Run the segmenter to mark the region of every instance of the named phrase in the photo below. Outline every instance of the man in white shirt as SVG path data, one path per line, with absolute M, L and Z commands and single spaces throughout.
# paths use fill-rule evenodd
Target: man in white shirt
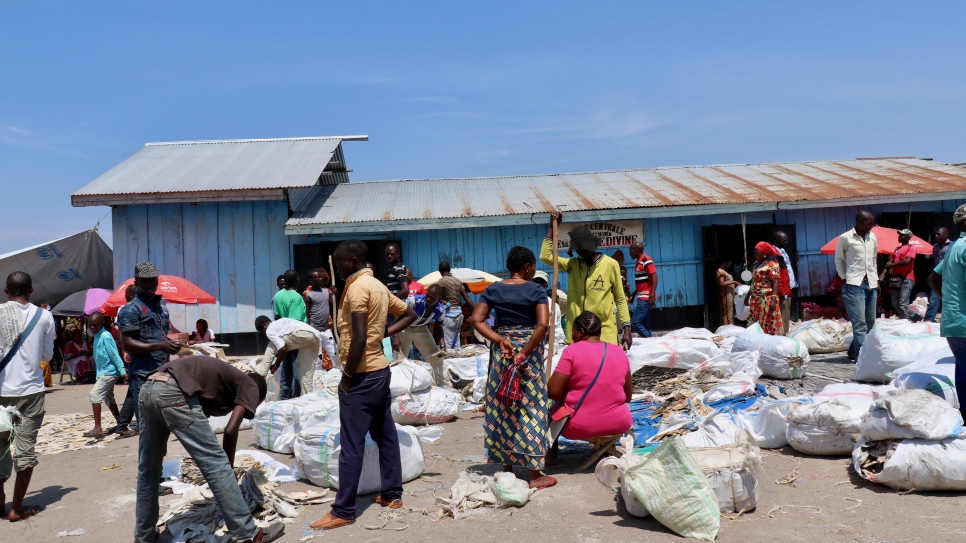
M 315 328 L 299 320 L 284 317 L 273 321 L 266 316 L 259 316 L 255 322 L 256 331 L 265 336 L 269 340 L 269 344 L 264 354 L 259 360 L 256 366 L 256 371 L 266 379 L 269 373 L 273 373 L 281 364 L 287 353 L 291 351 L 298 351 L 297 366 L 300 376 L 299 380 L 300 394 L 293 393 L 293 397 L 314 392 L 314 386 L 313 382 L 315 366 L 319 359 L 322 336 Z
M 857 213 L 855 227 L 840 236 L 836 247 L 835 262 L 837 273 L 846 283 L 842 293 L 849 319 L 853 327 L 853 339 L 848 351 L 849 360 L 855 360 L 867 334 L 875 324 L 878 280 L 877 261 L 878 247 L 876 235 L 871 232 L 875 217 L 869 212 L 862 210 Z
M 0 458 L 0 504 L 6 504 L 5 483 L 15 469 L 17 475 L 8 520 L 16 521 L 36 514 L 41 510 L 37 507 L 24 507 L 23 503 L 33 470 L 38 462 L 35 449 L 37 434 L 45 414 L 44 381 L 40 361 L 50 361 L 54 350 L 55 326 L 52 315 L 47 311 L 28 302 L 33 289 L 31 277 L 23 272 L 14 272 L 8 276 L 4 290 L 10 301 L 0 305 L 0 407 L 15 407 L 20 413 L 20 422 L 13 441 Z M 0 433 L 0 443 L 9 443 L 9 432 Z

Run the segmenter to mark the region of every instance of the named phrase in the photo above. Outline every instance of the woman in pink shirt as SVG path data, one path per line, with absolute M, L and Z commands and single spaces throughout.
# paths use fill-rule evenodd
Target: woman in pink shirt
M 602 321 L 593 313 L 586 311 L 575 320 L 572 333 L 574 343 L 565 348 L 548 384 L 548 396 L 559 403 L 550 412 L 563 408 L 560 401 L 572 414 L 560 433 L 568 439 L 584 440 L 596 437 L 623 434 L 631 428 L 633 420 L 628 405 L 632 396 L 632 382 L 629 360 L 621 347 L 600 341 Z M 558 448 L 556 441 L 547 456 L 547 464 L 555 465 Z M 574 408 L 583 396 L 583 401 L 575 412 Z

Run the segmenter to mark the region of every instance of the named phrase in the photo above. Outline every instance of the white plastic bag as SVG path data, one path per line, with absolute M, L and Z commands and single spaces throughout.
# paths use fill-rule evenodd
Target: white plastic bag
M 947 341 L 937 334 L 906 336 L 895 334 L 896 329 L 888 330 L 876 325 L 867 336 L 857 359 L 854 380 L 865 382 L 888 382 L 887 374 L 914 362 L 931 353 L 939 351 L 951 356 Z
M 462 394 L 440 387 L 431 387 L 429 389 L 395 397 L 391 405 L 391 413 L 394 421 L 399 424 L 436 424 L 449 421 L 455 418 L 458 410 L 463 401 Z
M 743 327 L 735 325 L 721 325 L 715 332 L 715 336 L 721 336 L 725 338 L 732 337 L 736 337 L 745 331 L 746 329 Z
M 870 481 L 903 490 L 932 491 L 944 490 L 953 491 L 966 491 L 966 436 L 935 441 L 920 439 L 907 439 L 899 441 L 868 442 L 864 439 L 860 440 L 852 454 L 854 469 L 863 477 Z M 892 450 L 878 472 L 864 470 L 862 466 L 868 451 L 867 447 L 874 449 L 879 447 Z
M 774 336 L 763 333 L 761 327 L 756 323 L 750 327 L 736 339 L 732 353 L 747 351 L 762 350 L 759 364 L 764 376 L 784 379 L 804 377 L 810 359 L 809 354 L 803 343 L 795 339 L 783 336 Z
M 756 385 L 755 378 L 749 375 L 739 373 L 728 378 L 728 380 L 720 382 L 712 387 L 701 396 L 701 401 L 706 404 L 716 401 L 724 399 L 748 396 L 752 396 L 756 394 Z
M 788 443 L 786 436 L 788 427 L 787 414 L 799 404 L 812 403 L 812 398 L 800 396 L 782 399 L 761 405 L 757 412 L 739 411 L 730 415 L 736 426 L 749 432 L 757 446 L 768 449 L 775 449 L 785 447 Z
M 232 414 L 230 414 L 218 417 L 209 417 L 208 420 L 212 430 L 215 434 L 223 433 Z M 252 419 L 242 419 L 242 420 L 239 426 L 239 430 L 246 430 L 252 427 Z
M 339 421 L 339 404 L 336 396 L 320 392 L 316 392 L 288 400 L 262 403 L 257 409 L 253 423 L 254 436 L 259 447 L 276 453 L 292 454 L 295 438 L 301 430 L 330 420 Z
M 488 353 L 481 353 L 472 357 L 460 358 L 448 358 L 442 360 L 443 368 L 443 374 L 448 381 L 445 383 L 440 383 L 439 386 L 448 385 L 452 386 L 455 383 L 460 381 L 473 380 L 479 377 L 486 376 L 488 371 L 489 357 Z
M 900 389 L 921 389 L 932 393 L 942 398 L 953 407 L 959 410 L 960 406 L 955 385 L 955 358 L 941 349 L 923 356 L 922 359 L 892 372 L 893 380 L 891 384 Z
M 740 285 L 735 288 L 734 304 L 735 310 L 735 319 L 743 321 L 747 321 L 750 316 L 750 306 L 745 305 L 744 301 L 746 296 L 750 293 L 750 287 L 747 285 Z
M 760 363 L 761 353 L 757 350 L 747 351 L 724 353 L 708 360 L 698 366 L 697 369 L 703 371 L 720 371 L 725 378 L 740 374 L 749 376 L 753 379 L 758 379 L 762 374 Z
M 633 373 L 646 365 L 656 367 L 688 369 L 698 368 L 704 362 L 719 355 L 720 351 L 714 341 L 699 339 L 680 339 L 657 337 L 650 338 L 635 338 L 631 347 L 627 353 Z
M 876 394 L 875 387 L 850 383 L 827 385 L 820 394 L 813 396 L 813 403 L 800 405 L 790 411 L 786 416 L 789 424 L 786 434 L 787 442 L 796 450 L 807 454 L 822 455 L 850 454 L 855 444 L 855 438 L 868 415 Z
M 296 461 L 308 480 L 315 485 L 338 489 L 339 485 L 339 455 L 341 451 L 340 429 L 338 421 L 316 425 L 299 433 L 294 446 Z M 397 434 L 399 441 L 403 483 L 419 477 L 425 470 L 425 461 L 418 430 L 410 426 L 396 425 Z M 381 478 L 378 447 L 367 435 L 361 476 L 358 489 L 358 494 L 369 494 L 381 491 Z
M 392 396 L 399 396 L 416 391 L 427 389 L 435 384 L 431 366 L 422 362 L 407 359 L 403 359 L 390 366 L 391 375 L 390 386 L 390 392 Z
M 793 324 L 787 335 L 802 342 L 811 354 L 830 353 L 848 350 L 852 340 L 851 324 L 829 319 L 816 319 Z
M 929 392 L 922 390 L 894 390 L 887 393 L 873 403 L 870 414 L 860 429 L 861 437 L 871 441 L 918 438 L 932 440 L 938 440 L 961 435 L 963 428 L 963 420 L 959 411 L 951 406 L 943 399 Z

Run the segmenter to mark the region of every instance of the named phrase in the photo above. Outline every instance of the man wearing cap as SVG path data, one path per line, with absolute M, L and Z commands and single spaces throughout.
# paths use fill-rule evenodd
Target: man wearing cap
M 915 321 L 919 319 L 918 315 L 909 310 L 910 297 L 915 280 L 913 271 L 916 253 L 916 247 L 910 244 L 913 233 L 908 228 L 898 231 L 898 239 L 901 245 L 894 250 L 892 260 L 885 264 L 880 280 L 888 272 L 901 278 L 901 288 L 893 288 L 891 297 L 893 308 L 899 316 Z
M 630 247 L 630 253 L 635 262 L 634 273 L 635 291 L 634 298 L 635 302 L 631 325 L 633 331 L 637 333 L 642 337 L 653 337 L 650 316 L 651 308 L 655 305 L 657 298 L 658 277 L 656 267 L 653 261 L 643 250 L 643 243 L 636 241 Z
M 567 343 L 572 342 L 572 324 L 583 311 L 590 311 L 602 320 L 601 340 L 618 345 L 618 316 L 622 325 L 620 344 L 630 349 L 632 341 L 629 311 L 621 280 L 620 267 L 614 259 L 598 252 L 599 240 L 586 226 L 579 226 L 570 232 L 570 254 L 577 253 L 577 258 L 558 257 L 558 266 L 569 275 L 565 338 Z M 552 229 L 553 221 L 560 225 L 563 214 L 555 210 L 551 215 L 551 226 L 542 245 L 540 257 L 541 261 L 549 265 L 553 264 Z
M 849 319 L 853 327 L 853 339 L 848 350 L 848 357 L 852 360 L 856 359 L 867 334 L 875 324 L 877 290 L 878 286 L 877 259 L 878 246 L 875 234 L 871 232 L 875 217 L 869 211 L 861 210 L 856 215 L 855 227 L 839 237 L 834 258 L 837 274 L 845 283 L 842 293 Z
M 130 392 L 134 400 L 134 414 L 140 424 L 139 404 L 138 400 L 140 391 L 148 375 L 167 362 L 171 354 L 176 354 L 183 346 L 178 342 L 169 340 L 167 336 L 170 330 L 169 315 L 157 293 L 159 272 L 151 262 L 141 262 L 135 266 L 134 276 L 137 293 L 134 298 L 118 311 L 117 321 L 123 346 L 130 359 L 128 371 Z
M 951 245 L 942 261 L 929 276 L 928 282 L 934 293 L 939 296 L 943 304 L 943 310 L 941 316 L 941 335 L 946 338 L 955 359 L 955 385 L 961 413 L 966 414 L 964 407 L 966 396 L 966 240 L 966 205 L 962 205 L 955 211 L 953 219 L 960 232 L 959 239 Z

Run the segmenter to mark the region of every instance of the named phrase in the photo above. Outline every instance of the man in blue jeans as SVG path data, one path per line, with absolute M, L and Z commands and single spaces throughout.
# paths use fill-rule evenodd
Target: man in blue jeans
M 138 291 L 135 297 L 118 311 L 118 325 L 124 350 L 131 357 L 128 371 L 130 392 L 134 402 L 134 414 L 140 426 L 140 417 L 137 399 L 146 376 L 168 361 L 169 355 L 178 353 L 182 345 L 167 338 L 169 330 L 169 316 L 167 310 L 161 303 L 161 297 L 157 295 L 159 272 L 151 262 L 141 262 L 135 268 L 134 278 Z M 121 433 L 121 437 L 127 437 L 131 432 Z
M 945 227 L 936 227 L 933 232 L 933 238 L 934 244 L 931 256 L 933 270 L 943 261 L 951 244 L 948 231 Z M 927 322 L 935 322 L 936 317 L 942 310 L 941 292 L 931 292 L 929 296 L 928 305 L 924 320 Z
M 650 312 L 657 299 L 657 293 L 658 277 L 656 267 L 653 261 L 643 250 L 643 243 L 635 242 L 630 247 L 630 255 L 635 260 L 634 275 L 634 309 L 631 319 L 631 329 L 642 337 L 652 337 L 652 328 L 650 318 Z
M 835 254 L 835 264 L 838 276 L 845 281 L 842 293 L 848 316 L 853 328 L 853 339 L 848 351 L 849 360 L 856 360 L 867 334 L 875 324 L 878 281 L 877 264 L 878 245 L 876 235 L 870 231 L 874 224 L 874 217 L 870 212 L 863 210 L 857 213 L 855 227 L 839 237 Z
M 955 359 L 955 385 L 961 413 L 966 417 L 964 406 L 966 402 L 966 240 L 966 205 L 962 205 L 955 211 L 953 219 L 960 232 L 959 239 L 951 245 L 942 261 L 929 276 L 928 282 L 934 293 L 940 297 L 943 307 L 941 318 L 941 335 L 946 338 Z
M 268 543 L 278 538 L 285 529 L 279 521 L 261 530 L 256 526 L 250 509 L 240 490 L 233 468 L 239 428 L 243 419 L 252 419 L 258 406 L 266 397 L 267 387 L 264 378 L 256 374 L 247 374 L 214 357 L 192 356 L 168 362 L 147 377 L 138 399 L 141 428 L 137 484 L 135 540 L 141 543 L 154 543 L 158 536 L 156 525 L 159 517 L 159 481 L 170 435 L 174 434 L 201 471 L 217 504 L 227 528 L 236 542 Z M 230 416 L 225 428 L 221 446 L 209 424 L 208 416 Z

